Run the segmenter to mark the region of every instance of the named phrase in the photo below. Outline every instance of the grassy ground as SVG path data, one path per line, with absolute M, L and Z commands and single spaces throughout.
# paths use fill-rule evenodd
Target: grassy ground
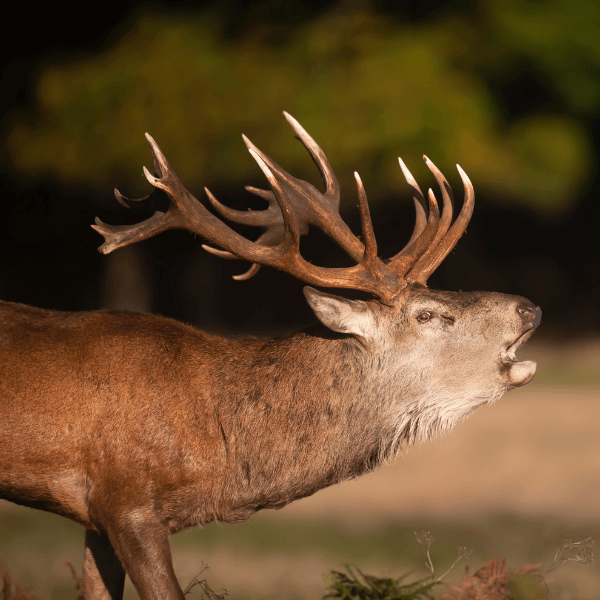
M 436 539 L 432 546 L 432 559 L 440 575 L 457 556 L 457 546 L 468 546 L 474 553 L 455 568 L 447 581 L 458 582 L 467 564 L 475 568 L 497 555 L 507 558 L 510 566 L 541 563 L 547 568 L 563 538 L 600 540 L 600 437 L 597 432 L 600 421 L 600 344 L 592 342 L 573 346 L 542 344 L 519 353 L 539 359 L 540 369 L 533 383 L 504 397 L 495 407 L 484 407 L 446 436 L 412 449 L 395 463 L 358 480 L 330 488 L 277 512 L 265 511 L 243 525 L 215 524 L 173 536 L 172 545 L 176 571 L 184 587 L 207 562 L 211 569 L 206 577 L 213 588 L 227 587 L 232 599 L 316 599 L 322 596 L 325 584 L 323 573 L 347 563 L 357 564 L 363 571 L 396 576 L 412 569 L 416 577 L 426 575 L 425 552 L 415 539 L 414 530 L 427 528 Z M 76 596 L 67 561 L 80 570 L 83 545 L 83 529 L 59 517 L 0 502 L 0 558 L 20 584 L 44 599 L 67 600 Z M 553 599 L 561 600 L 595 600 L 600 598 L 600 568 L 569 563 L 547 576 Z M 129 586 L 127 598 L 137 597 Z
M 207 562 L 211 570 L 204 574 L 213 589 L 226 588 L 233 599 L 316 599 L 321 597 L 326 581 L 323 575 L 328 569 L 338 569 L 345 563 L 355 564 L 368 573 L 396 576 L 411 570 L 416 577 L 427 575 L 424 550 L 417 542 L 413 530 L 428 529 L 435 538 L 431 548 L 432 561 L 441 576 L 458 555 L 457 546 L 467 546 L 473 554 L 459 563 L 445 581 L 459 583 L 465 566 L 477 568 L 496 555 L 507 558 L 511 567 L 542 563 L 544 571 L 551 565 L 556 550 L 565 538 L 582 539 L 591 536 L 600 540 L 600 524 L 576 524 L 550 519 L 497 514 L 465 520 L 436 520 L 429 518 L 394 521 L 361 530 L 331 520 L 307 522 L 261 515 L 246 524 L 233 526 L 215 524 L 172 537 L 172 546 L 177 573 L 183 586 L 187 585 Z M 3 510 L 0 514 L 0 555 L 14 578 L 26 589 L 46 599 L 73 599 L 77 596 L 67 563 L 71 562 L 80 570 L 83 538 L 80 528 L 61 519 L 31 510 Z M 600 598 L 600 568 L 568 564 L 549 575 L 547 580 L 553 597 L 559 600 Z M 130 585 L 126 598 L 136 598 Z

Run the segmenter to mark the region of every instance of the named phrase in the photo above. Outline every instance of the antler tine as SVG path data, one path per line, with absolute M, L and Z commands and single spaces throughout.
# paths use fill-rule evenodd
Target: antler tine
M 245 189 L 252 194 L 262 198 L 270 202 L 274 199 L 274 196 L 271 190 L 263 190 L 256 188 L 252 186 L 245 186 Z
M 326 187 L 325 194 L 334 202 L 336 207 L 340 204 L 340 187 L 336 176 L 325 154 L 320 147 L 295 118 L 285 111 L 283 111 L 284 116 L 296 134 L 296 136 L 302 143 L 311 155 L 323 178 Z
M 95 224 L 91 227 L 105 237 L 105 243 L 98 248 L 100 252 L 107 254 L 121 247 L 153 236 L 174 226 L 174 211 L 170 210 L 166 213 L 157 210 L 152 217 L 138 224 L 130 226 L 113 226 L 103 223 L 99 218 L 95 218 Z M 169 170 L 170 166 L 160 149 L 152 137 L 147 132 L 145 135 L 151 147 L 155 172 L 160 175 Z M 144 174 L 150 183 L 160 189 L 166 190 L 164 184 L 150 174 L 147 169 L 143 167 Z M 126 206 L 125 197 L 121 195 L 119 191 L 115 189 L 115 195 L 118 201 Z
M 232 259 L 238 260 L 240 258 L 230 252 L 209 246 L 205 244 L 201 244 L 201 247 L 208 252 L 220 258 L 231 260 Z M 208 189 L 207 192 L 208 194 Z
M 420 258 L 417 261 L 412 269 L 418 269 L 418 264 L 427 264 L 435 249 L 440 241 L 447 232 L 452 220 L 453 206 L 453 198 L 452 191 L 447 181 L 443 175 L 428 157 L 424 155 L 423 159 L 435 178 L 441 191 L 443 199 L 443 209 L 438 228 L 434 238 Z
M 260 236 L 253 243 L 270 247 L 274 247 L 278 245 L 283 234 L 279 231 L 283 228 L 281 211 L 278 208 L 278 221 L 274 224 L 278 227 L 270 227 Z M 232 253 L 218 248 L 214 248 L 202 243 L 202 248 L 208 252 L 223 259 L 239 259 L 239 257 Z M 236 280 L 247 280 L 254 276 L 260 269 L 260 264 L 253 263 L 245 273 L 238 275 L 233 275 L 232 278 Z M 204 189 L 213 206 L 218 202 L 212 193 L 206 188 Z M 277 204 L 274 194 L 271 192 L 272 201 Z M 304 235 L 303 227 L 300 223 L 300 233 Z
M 233 275 L 232 278 L 238 281 L 244 281 L 249 279 L 253 277 L 260 269 L 261 265 L 257 264 L 258 263 L 253 263 L 247 271 L 242 274 L 238 275 Z
M 253 243 L 260 244 L 265 246 L 274 247 L 279 244 L 279 236 L 277 231 L 271 230 L 267 230 Z M 260 269 L 261 265 L 254 262 L 247 271 L 241 274 L 232 276 L 233 279 L 240 281 L 248 280 L 254 276 Z M 231 255 L 233 259 L 236 256 Z
M 439 241 L 446 233 L 451 225 L 453 212 L 453 202 L 454 200 L 452 191 L 446 179 L 442 173 L 428 157 L 424 155 L 423 158 L 427 166 L 434 176 L 442 194 L 443 202 L 443 208 L 436 237 L 432 243 L 432 247 L 435 247 Z
M 114 226 L 103 223 L 97 216 L 95 219 L 95 225 L 90 226 L 105 238 L 105 242 L 97 249 L 103 254 L 107 254 L 119 248 L 141 240 L 147 239 L 161 232 L 173 227 L 168 215 L 157 210 L 154 215 L 141 223 L 130 226 Z
M 284 233 L 284 227 L 281 210 L 274 194 L 270 191 L 269 208 L 264 211 L 249 211 L 245 213 L 241 211 L 236 211 L 221 204 L 209 190 L 205 188 L 206 193 L 211 203 L 223 216 L 240 224 L 262 226 L 266 228 L 265 232 L 254 241 L 254 243 L 274 248 L 282 241 Z M 224 259 L 239 259 L 239 257 L 227 251 L 202 244 L 202 248 L 214 255 Z M 247 280 L 254 276 L 260 269 L 260 265 L 254 263 L 245 273 L 238 275 L 233 275 L 232 278 L 238 280 Z M 308 226 L 304 223 L 299 223 L 300 235 L 308 234 Z
M 249 150 L 259 156 L 283 188 L 297 218 L 300 234 L 304 236 L 308 231 L 308 226 L 312 224 L 318 227 L 332 239 L 358 263 L 364 254 L 364 246 L 339 216 L 339 183 L 323 151 L 294 118 L 285 112 L 284 114 L 297 136 L 309 152 L 320 171 L 326 186 L 325 192 L 321 192 L 309 183 L 293 177 L 257 148 L 246 136 L 242 136 Z M 253 187 L 246 187 L 248 191 L 268 201 L 270 207 L 265 211 L 250 211 L 246 213 L 229 209 L 221 204 L 213 197 L 209 197 L 216 210 L 225 217 L 242 224 L 262 226 L 276 233 L 282 242 L 284 235 L 284 224 L 273 191 L 260 190 Z
M 444 236 L 434 248 L 423 259 L 418 261 L 408 275 L 408 280 L 425 285 L 429 276 L 430 276 L 454 247 L 459 239 L 464 233 L 472 215 L 474 206 L 475 196 L 473 185 L 466 174 L 459 165 L 456 165 L 460 175 L 465 191 L 463 205 L 459 215 L 453 224 Z M 445 185 L 447 185 L 444 178 Z
M 428 211 L 429 213 L 427 223 L 420 235 L 414 239 L 412 243 L 407 246 L 392 258 L 388 263 L 388 267 L 399 275 L 403 277 L 411 270 L 414 265 L 430 246 L 436 235 L 439 224 L 439 211 L 436 198 L 432 190 L 428 189 Z
M 152 136 L 146 132 L 145 136 L 151 147 L 153 159 L 153 164 L 155 172 L 158 178 L 166 177 L 172 170 L 171 166 Z M 147 179 L 154 185 L 153 180 L 157 179 L 150 174 L 144 165 L 143 169 Z M 159 185 L 155 185 L 155 187 L 166 190 L 167 189 Z
M 129 209 L 131 207 L 126 203 L 131 202 L 140 202 L 146 200 L 151 196 L 149 194 L 141 198 L 134 199 L 132 198 L 128 198 L 122 195 L 117 188 L 114 188 L 113 191 L 116 199 L 118 203 L 125 207 Z
M 153 166 L 156 175 L 161 176 L 161 162 L 165 163 L 168 166 L 166 159 L 151 136 L 147 132 L 145 135 L 149 142 L 150 142 L 153 159 Z M 140 198 L 128 198 L 122 195 L 116 187 L 113 191 L 117 202 L 126 208 L 130 208 L 128 202 L 140 202 L 146 200 L 150 197 L 150 194 Z M 155 149 L 156 148 L 161 158 L 160 162 Z
M 265 227 L 277 224 L 281 222 L 281 216 L 279 210 L 271 206 L 265 210 L 259 211 L 250 210 L 246 211 L 241 211 L 229 208 L 218 201 L 214 195 L 207 195 L 212 205 L 219 214 L 224 217 L 233 222 L 244 225 Z M 273 198 L 270 204 L 278 205 Z
M 361 263 L 372 263 L 377 260 L 377 254 L 378 252 L 376 239 L 373 228 L 366 193 L 361 179 L 358 173 L 354 172 L 356 182 L 358 191 L 360 216 L 361 216 L 361 225 L 365 249 Z
M 291 205 L 278 181 L 259 153 L 255 151 L 253 147 L 249 147 L 249 152 L 255 160 L 269 182 L 280 208 L 282 214 L 285 232 L 283 242 L 282 241 L 284 254 L 292 254 L 294 251 L 299 252 L 300 235 L 298 220 Z
M 270 228 L 254 241 L 255 244 L 260 244 L 264 246 L 275 247 L 279 242 L 279 228 Z M 224 259 L 233 260 L 239 260 L 239 257 L 226 250 L 222 250 L 219 248 L 214 248 L 203 243 L 201 247 L 209 253 Z M 207 187 L 203 189 L 213 205 L 214 206 L 218 201 Z M 243 279 L 249 279 L 258 272 L 258 268 L 254 269 L 251 267 L 244 275 L 248 276 Z M 235 279 L 239 279 L 242 275 L 231 275 Z M 281 211 L 278 211 L 279 217 L 281 217 Z M 274 195 L 272 200 L 276 202 Z M 251 272 L 252 272 L 252 275 L 247 275 Z M 276 224 L 280 224 L 278 220 Z M 282 224 L 280 228 L 284 228 Z M 255 265 L 258 267 L 261 265 Z M 234 211 L 238 212 L 242 211 Z
M 419 270 L 419 265 L 427 265 L 433 255 L 437 246 L 448 230 L 452 221 L 452 213 L 453 195 L 449 185 L 442 173 L 427 156 L 423 155 L 423 159 L 425 163 L 434 176 L 441 191 L 444 205 L 437 232 L 431 243 L 427 249 L 411 269 L 417 273 Z
M 286 181 L 292 184 L 299 181 L 288 173 L 281 167 L 266 155 L 256 146 L 253 143 L 246 135 L 242 134 L 242 138 L 248 149 L 251 153 L 253 152 L 260 157 L 263 163 L 268 166 L 270 172 L 279 177 L 281 180 Z
M 240 211 L 229 208 L 218 201 L 214 195 L 205 188 L 209 200 L 217 212 L 229 220 L 243 225 L 264 227 L 268 230 L 254 242 L 267 246 L 276 246 L 282 234 L 283 227 L 282 216 L 278 204 L 272 191 L 260 190 L 247 185 L 246 190 L 265 199 L 269 202 L 269 207 L 262 211 Z M 235 254 L 203 244 L 202 248 L 214 255 L 224 259 L 240 259 Z M 247 280 L 254 276 L 260 269 L 260 265 L 254 263 L 244 274 L 231 276 L 237 280 Z M 308 225 L 300 228 L 303 235 L 308 232 Z
M 418 184 L 405 164 L 402 159 L 398 157 L 399 164 L 406 180 L 413 191 L 413 199 L 415 207 L 416 216 L 414 229 L 410 239 L 403 250 L 407 249 L 421 234 L 425 228 L 427 221 L 426 202 L 422 192 Z

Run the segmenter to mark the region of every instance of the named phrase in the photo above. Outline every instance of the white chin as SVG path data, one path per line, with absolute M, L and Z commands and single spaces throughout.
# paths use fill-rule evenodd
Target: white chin
M 536 373 L 537 365 L 536 361 L 517 361 L 519 362 L 504 363 L 507 369 L 505 373 L 511 387 L 517 387 L 522 386 L 530 382 Z

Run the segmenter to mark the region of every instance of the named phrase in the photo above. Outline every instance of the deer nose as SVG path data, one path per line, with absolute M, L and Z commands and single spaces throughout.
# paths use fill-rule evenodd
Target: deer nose
M 523 320 L 527 324 L 531 326 L 535 329 L 540 324 L 541 320 L 542 312 L 540 308 L 534 305 L 528 304 L 522 304 L 517 307 L 517 311 L 519 315 Z

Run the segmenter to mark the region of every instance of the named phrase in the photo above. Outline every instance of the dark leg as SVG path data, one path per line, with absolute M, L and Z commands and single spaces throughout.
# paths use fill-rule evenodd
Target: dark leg
M 122 600 L 125 577 L 125 571 L 115 553 L 107 536 L 86 529 L 85 540 L 85 553 L 83 565 L 82 590 L 85 600 Z

